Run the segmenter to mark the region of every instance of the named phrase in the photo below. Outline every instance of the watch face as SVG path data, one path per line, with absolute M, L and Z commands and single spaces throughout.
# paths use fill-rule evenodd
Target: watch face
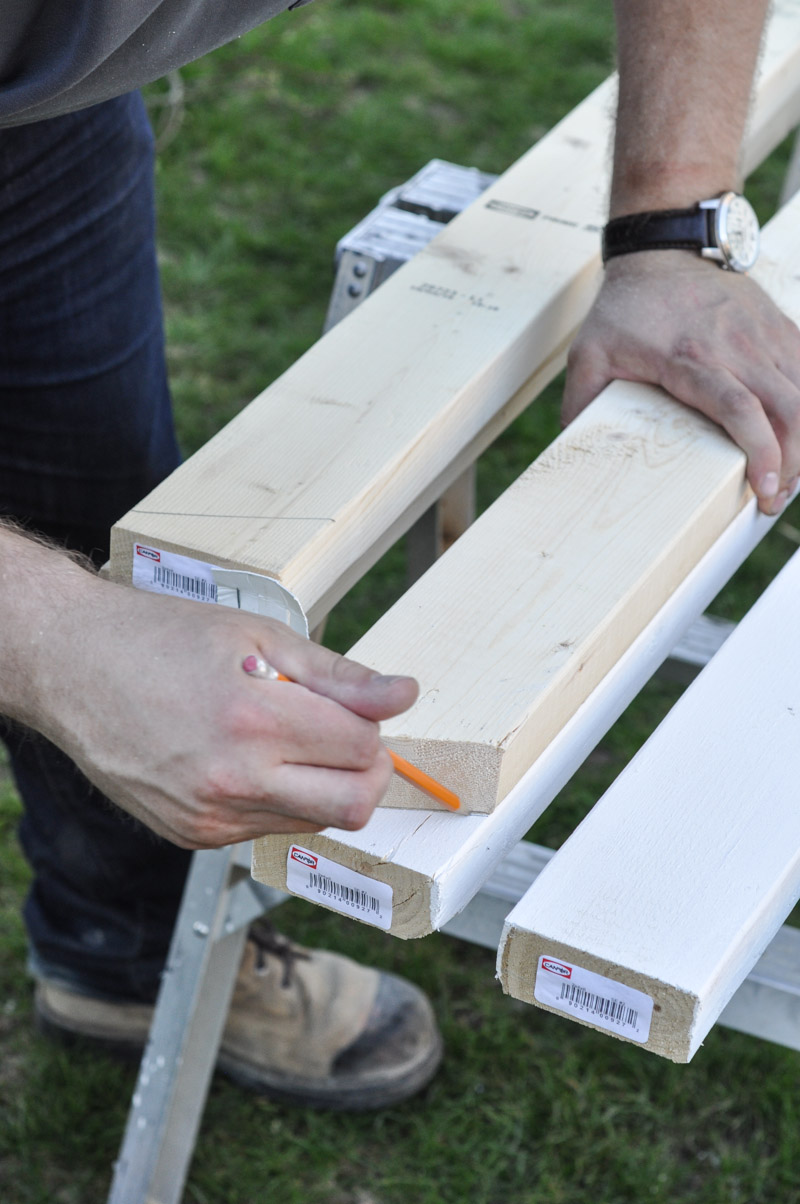
M 759 247 L 759 227 L 757 218 L 750 204 L 744 197 L 734 193 L 728 193 L 720 202 L 716 216 L 716 228 L 718 244 L 728 267 L 735 271 L 746 272 L 755 264 Z

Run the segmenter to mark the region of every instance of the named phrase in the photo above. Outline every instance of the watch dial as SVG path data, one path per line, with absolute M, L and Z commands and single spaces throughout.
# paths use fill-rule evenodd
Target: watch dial
M 759 227 L 757 218 L 749 202 L 742 196 L 734 194 L 728 204 L 722 203 L 718 211 L 719 226 L 718 230 L 720 247 L 730 267 L 734 270 L 742 272 L 753 266 L 757 258 L 759 246 Z

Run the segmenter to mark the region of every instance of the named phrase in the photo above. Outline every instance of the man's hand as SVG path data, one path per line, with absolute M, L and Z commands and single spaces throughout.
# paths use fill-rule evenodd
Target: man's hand
M 163 836 L 186 848 L 216 847 L 270 833 L 317 831 L 329 825 L 355 830 L 365 824 L 386 790 L 393 767 L 379 736 L 378 721 L 403 711 L 416 699 L 417 683 L 408 677 L 386 678 L 295 635 L 282 624 L 230 609 L 157 596 L 99 580 L 60 555 L 0 528 L 0 602 L 7 603 L 6 622 L 0 636 L 0 711 L 27 723 L 57 743 L 107 796 Z M 244 658 L 255 652 L 293 681 L 272 682 L 250 676 L 241 668 Z
M 748 478 L 765 512 L 780 510 L 800 471 L 800 335 L 750 278 L 724 271 L 686 250 L 656 250 L 628 254 L 609 260 L 604 285 L 571 351 L 563 417 L 570 421 L 613 378 L 653 382 L 722 425 L 748 456 Z M 609 217 L 694 206 L 700 201 L 740 187 L 739 152 L 768 0 L 723 0 L 713 5 L 699 5 L 692 0 L 614 0 L 619 60 L 619 96 Z
M 660 384 L 673 396 L 719 423 L 748 456 L 748 479 L 765 513 L 781 509 L 800 474 L 800 333 L 751 278 L 722 270 L 687 251 L 657 251 L 634 253 L 608 261 L 604 285 L 570 352 L 563 416 L 569 422 L 612 380 L 621 379 Z

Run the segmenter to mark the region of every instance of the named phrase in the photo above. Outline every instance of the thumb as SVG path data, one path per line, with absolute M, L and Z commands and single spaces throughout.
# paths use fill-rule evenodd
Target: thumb
M 614 378 L 609 369 L 604 355 L 594 353 L 591 349 L 576 341 L 569 353 L 567 364 L 567 373 L 561 412 L 562 425 L 566 426 L 576 418 Z
M 279 632 L 271 625 L 270 638 L 263 641 L 259 650 L 280 673 L 317 694 L 323 695 L 362 717 L 375 721 L 389 718 L 407 709 L 417 698 L 419 687 L 415 679 L 406 675 L 392 676 L 384 675 L 295 634 L 286 628 Z

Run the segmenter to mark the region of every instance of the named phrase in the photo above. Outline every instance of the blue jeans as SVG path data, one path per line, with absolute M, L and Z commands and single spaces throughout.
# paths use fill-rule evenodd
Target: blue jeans
M 165 371 L 159 286 L 155 255 L 151 133 L 140 97 L 134 93 L 64 117 L 0 132 L 0 511 L 101 563 L 107 557 L 109 526 L 171 471 L 179 461 Z M 37 735 L 6 723 L 3 732 L 25 808 L 19 835 L 35 876 L 25 907 L 33 970 L 110 998 L 150 1000 L 155 996 L 188 866 L 189 854 L 158 838 L 108 802 L 58 750 Z

